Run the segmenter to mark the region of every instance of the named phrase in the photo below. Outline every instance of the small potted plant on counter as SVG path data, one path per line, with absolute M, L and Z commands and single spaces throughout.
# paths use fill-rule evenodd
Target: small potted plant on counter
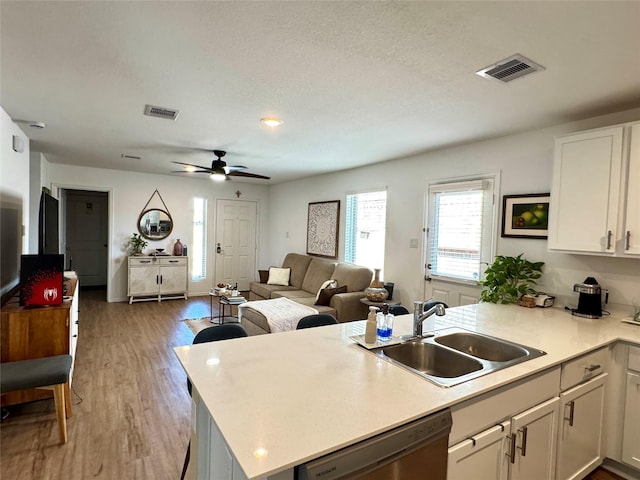
M 545 262 L 529 262 L 521 254 L 515 257 L 507 256 L 496 256 L 495 261 L 485 270 L 485 280 L 478 282 L 483 288 L 480 299 L 484 302 L 503 304 L 512 304 L 517 303 L 524 297 L 534 296 L 538 293 L 532 287 L 542 275 L 542 267 Z M 535 306 L 535 299 L 533 299 L 533 306 Z M 524 301 L 523 306 L 528 306 Z
M 148 245 L 148 243 L 140 234 L 134 233 L 129 240 L 129 244 L 133 256 L 138 256 L 143 255 L 142 249 Z

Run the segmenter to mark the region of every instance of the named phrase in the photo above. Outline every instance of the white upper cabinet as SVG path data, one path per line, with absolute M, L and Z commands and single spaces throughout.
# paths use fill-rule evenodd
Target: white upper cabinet
M 574 134 L 557 138 L 555 144 L 555 155 L 549 221 L 549 249 L 574 253 L 610 256 L 627 256 L 640 255 L 640 122 Z
M 640 123 L 635 123 L 630 128 L 629 158 L 628 179 L 626 191 L 626 204 L 624 236 L 623 246 L 625 255 L 636 255 L 640 256 Z

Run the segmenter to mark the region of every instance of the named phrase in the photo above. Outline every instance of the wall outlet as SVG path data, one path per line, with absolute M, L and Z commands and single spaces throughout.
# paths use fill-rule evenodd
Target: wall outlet
M 418 239 L 414 238 L 410 239 L 410 248 L 418 248 Z

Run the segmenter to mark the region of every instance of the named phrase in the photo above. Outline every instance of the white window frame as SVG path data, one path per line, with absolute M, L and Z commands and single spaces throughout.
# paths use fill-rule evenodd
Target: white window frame
M 195 196 L 193 199 L 193 212 L 191 225 L 192 227 L 192 245 L 188 248 L 188 253 L 191 263 L 191 280 L 194 282 L 202 282 L 207 280 L 207 264 L 208 260 L 207 255 L 207 232 L 208 198 L 204 196 Z M 196 249 L 197 242 L 195 228 L 195 217 L 196 209 L 195 204 L 197 200 L 201 200 L 203 202 L 202 225 L 202 235 L 200 239 L 202 244 L 202 251 L 198 253 L 202 254 L 202 261 L 197 263 L 200 264 L 202 271 L 201 275 L 195 275 L 196 269 L 195 267 L 197 258 Z
M 498 203 L 500 179 L 500 173 L 493 173 L 474 176 L 449 178 L 431 182 L 426 185 L 425 202 L 425 219 L 423 255 L 424 278 L 460 284 L 477 286 L 479 281 L 483 279 L 486 265 L 491 263 L 496 253 L 498 237 L 498 221 L 499 207 Z M 430 260 L 430 230 L 432 226 L 431 210 L 433 201 L 432 195 L 434 190 L 444 191 L 448 190 L 452 191 L 464 189 L 474 185 L 474 182 L 488 182 L 487 196 L 491 201 L 490 209 L 484 211 L 491 217 L 483 226 L 483 237 L 480 258 L 480 271 L 478 280 L 465 279 L 453 276 L 432 274 L 428 267 Z
M 385 214 L 384 239 L 385 247 L 383 248 L 382 257 L 379 262 L 374 265 L 361 265 L 366 266 L 372 269 L 379 269 L 382 273 L 384 270 L 384 265 L 387 235 L 386 237 L 387 220 L 386 216 L 387 212 L 388 196 L 388 189 L 385 185 L 385 187 L 374 188 L 363 190 L 347 192 L 345 198 L 345 226 L 344 239 L 345 243 L 344 250 L 344 258 L 346 263 L 351 261 L 346 259 L 348 248 L 347 239 L 347 235 L 349 232 L 347 221 L 349 213 L 348 212 L 348 202 L 347 197 L 352 196 L 359 195 L 378 192 L 385 192 L 386 196 L 385 201 Z

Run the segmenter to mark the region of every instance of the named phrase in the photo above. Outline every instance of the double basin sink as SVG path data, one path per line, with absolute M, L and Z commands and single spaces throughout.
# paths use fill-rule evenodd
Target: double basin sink
M 450 387 L 487 374 L 546 354 L 544 351 L 519 344 L 455 327 L 435 331 L 420 337 L 399 344 L 380 347 L 371 351 L 377 355 L 443 387 Z

